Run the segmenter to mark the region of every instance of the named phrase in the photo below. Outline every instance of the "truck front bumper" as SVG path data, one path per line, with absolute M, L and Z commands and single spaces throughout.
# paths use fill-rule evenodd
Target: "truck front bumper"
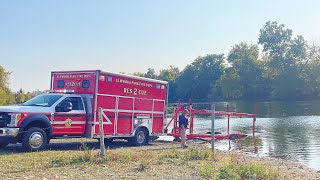
M 19 132 L 19 128 L 12 128 L 7 127 L 3 128 L 0 128 L 0 137 L 15 137 L 17 136 Z
M 18 140 L 19 128 L 12 128 L 6 127 L 4 128 L 0 128 L 0 143 L 16 143 Z

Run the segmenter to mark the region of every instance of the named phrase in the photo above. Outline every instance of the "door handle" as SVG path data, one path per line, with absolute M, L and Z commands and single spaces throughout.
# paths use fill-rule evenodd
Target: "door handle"
M 54 119 L 54 113 L 51 113 L 51 120 L 53 123 Z

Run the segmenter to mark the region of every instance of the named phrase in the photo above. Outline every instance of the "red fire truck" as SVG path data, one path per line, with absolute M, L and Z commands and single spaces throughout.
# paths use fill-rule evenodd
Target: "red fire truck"
M 51 73 L 51 89 L 48 93 L 37 96 L 18 106 L 4 106 L 0 107 L 0 147 L 4 147 L 10 143 L 21 143 L 24 151 L 34 151 L 41 150 L 51 139 L 69 137 L 100 138 L 99 129 L 98 108 L 102 108 L 103 125 L 105 138 L 106 142 L 116 138 L 124 138 L 136 145 L 142 145 L 147 144 L 149 139 L 163 134 L 166 117 L 166 111 L 168 92 L 168 82 L 114 73 L 97 70 L 90 71 L 60 71 Z

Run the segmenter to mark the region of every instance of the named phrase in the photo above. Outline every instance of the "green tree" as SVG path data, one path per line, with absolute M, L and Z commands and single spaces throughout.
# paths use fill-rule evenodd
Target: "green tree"
M 240 99 L 238 98 L 247 99 L 262 99 L 268 96 L 268 92 L 269 90 L 267 80 L 263 76 L 262 68 L 262 63 L 258 60 L 259 56 L 259 50 L 257 45 L 249 45 L 245 43 L 241 43 L 232 47 L 230 51 L 227 59 L 230 66 L 227 70 L 225 74 L 221 77 L 220 84 L 221 89 L 223 97 L 229 99 Z
M 35 95 L 35 94 L 28 92 L 25 94 L 25 101 L 26 101 L 34 97 Z
M 8 81 L 10 73 L 11 72 L 6 71 L 0 64 L 0 88 L 8 88 L 9 84 Z
M 0 105 L 3 105 L 10 104 L 14 103 L 14 100 L 13 95 L 10 90 L 9 88 L 9 84 L 8 80 L 9 78 L 10 72 L 6 71 L 0 64 Z
M 174 102 L 178 99 L 176 91 L 177 87 L 177 83 L 176 81 L 180 74 L 179 68 L 177 67 L 171 66 L 167 69 L 164 69 L 160 70 L 158 77 L 158 79 L 166 81 L 168 81 L 169 85 L 169 98 L 168 96 L 169 102 Z
M 306 62 L 304 63 L 301 69 L 301 76 L 303 80 L 304 84 L 303 87 L 305 87 L 301 90 L 301 94 L 305 97 L 308 98 L 319 97 L 320 93 L 320 70 L 319 72 L 320 66 L 320 45 L 314 43 L 310 45 L 309 45 L 307 49 L 307 55 L 308 53 Z
M 23 103 L 28 100 L 35 96 L 35 95 L 29 92 L 25 93 L 23 92 L 22 87 L 18 92 L 14 93 L 15 101 L 15 103 L 19 104 Z
M 180 74 L 179 68 L 174 66 L 171 66 L 167 69 L 160 70 L 158 77 L 158 79 L 160 79 L 166 81 L 172 82 L 176 80 Z
M 146 72 L 144 75 L 144 77 L 153 79 L 157 79 L 157 75 L 154 69 L 152 68 L 148 68 L 147 74 Z
M 263 52 L 265 53 L 268 60 L 267 72 L 270 73 L 269 76 L 271 79 L 272 97 L 278 99 L 296 99 L 300 97 L 301 93 L 301 89 L 303 82 L 301 78 L 301 69 L 306 59 L 306 42 L 302 36 L 292 37 L 292 29 L 286 29 L 284 24 L 279 24 L 275 22 L 268 21 L 265 25 L 260 31 L 259 44 L 263 45 Z
M 134 76 L 140 77 L 144 77 L 144 74 L 140 72 L 135 72 L 131 74 Z
M 195 101 L 207 101 L 214 96 L 211 95 L 211 89 L 216 86 L 217 80 L 219 80 L 225 69 L 224 62 L 224 54 L 211 54 L 203 57 L 199 57 L 192 63 L 185 68 L 177 80 L 177 96 L 181 98 L 181 99 L 185 101 L 189 98 L 191 98 Z
M 15 102 L 18 104 L 25 102 L 26 98 L 25 99 L 25 95 L 21 87 L 20 90 L 16 93 L 15 94 Z
M 239 73 L 233 68 L 228 68 L 225 74 L 223 74 L 219 82 L 218 82 L 216 87 L 214 87 L 213 92 L 216 92 L 221 91 L 221 95 L 223 99 L 236 99 L 240 98 L 243 94 L 244 93 L 243 84 L 241 83 L 241 79 Z

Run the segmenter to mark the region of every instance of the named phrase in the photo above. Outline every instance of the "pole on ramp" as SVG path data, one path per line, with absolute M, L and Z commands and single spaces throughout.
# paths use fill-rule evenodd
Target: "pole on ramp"
M 212 104 L 211 107 L 211 117 L 212 115 L 211 120 L 211 147 L 213 153 L 214 151 L 214 140 L 215 136 L 214 138 L 215 134 L 214 128 L 215 114 L 215 104 Z

